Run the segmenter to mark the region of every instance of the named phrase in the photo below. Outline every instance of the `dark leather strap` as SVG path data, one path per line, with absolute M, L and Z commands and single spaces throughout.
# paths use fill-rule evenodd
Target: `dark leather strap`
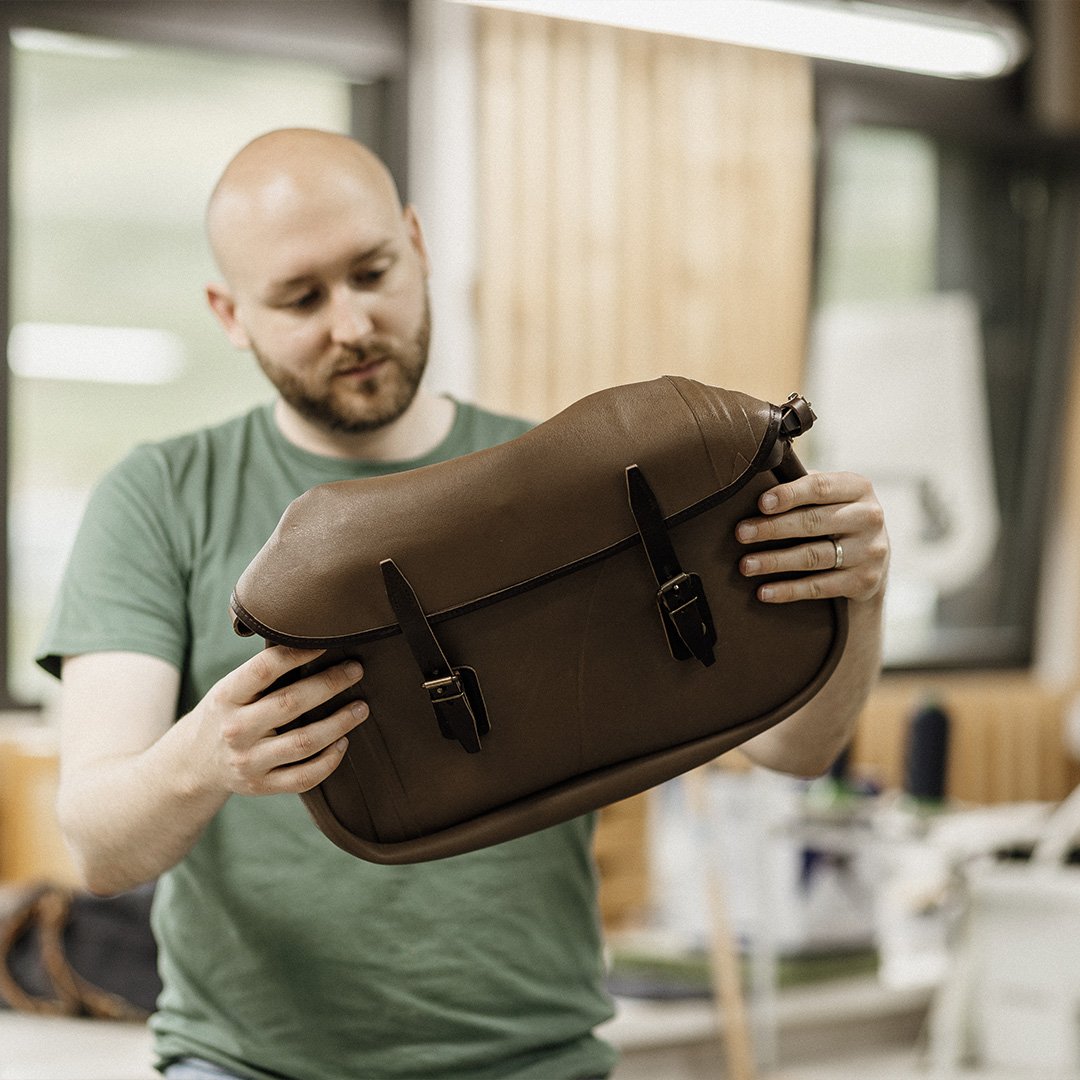
M 817 418 L 810 403 L 803 397 L 796 393 L 792 393 L 781 408 L 781 437 L 789 441 L 803 434 L 812 427 Z
M 700 578 L 695 574 L 684 571 L 679 562 L 660 506 L 641 469 L 635 464 L 626 468 L 628 499 L 646 555 L 658 586 L 657 602 L 669 647 L 674 658 L 681 661 L 695 656 L 706 668 L 715 662 L 714 646 L 717 640 L 713 620 Z
M 380 562 L 387 597 L 396 617 L 404 638 L 422 674 L 422 685 L 428 696 L 444 737 L 457 740 L 470 754 L 481 751 L 481 737 L 490 731 L 490 725 L 476 673 L 470 667 L 451 667 L 439 643 L 411 585 L 391 558 Z

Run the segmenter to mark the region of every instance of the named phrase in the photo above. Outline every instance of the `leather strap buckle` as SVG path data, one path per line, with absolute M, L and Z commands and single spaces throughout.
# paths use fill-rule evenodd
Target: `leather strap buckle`
M 696 574 L 683 572 L 663 583 L 657 594 L 658 605 L 672 654 L 677 659 L 689 659 L 692 655 L 707 667 L 714 661 L 714 648 L 717 638 L 715 628 L 701 580 Z
M 450 700 L 455 696 L 464 696 L 464 689 L 460 680 L 457 676 L 452 674 L 444 677 L 425 681 L 421 684 L 428 693 L 433 705 L 438 702 Z
M 482 749 L 481 738 L 492 729 L 475 669 L 465 666 L 451 666 L 411 585 L 391 558 L 380 562 L 388 600 L 398 620 L 401 631 L 422 676 L 422 687 L 427 693 L 441 732 L 445 738 L 457 740 L 468 753 L 477 753 Z
M 427 691 L 443 737 L 449 739 L 457 740 L 467 752 L 476 753 L 482 749 L 481 737 L 491 731 L 478 679 L 473 669 L 468 667 L 457 667 L 448 675 L 424 681 L 422 686 Z
M 698 574 L 683 571 L 668 532 L 667 521 L 652 490 L 639 466 L 631 465 L 625 470 L 629 503 L 647 559 L 658 587 L 656 599 L 669 649 L 673 658 L 680 661 L 695 658 L 706 667 L 715 663 L 716 631 L 702 582 Z

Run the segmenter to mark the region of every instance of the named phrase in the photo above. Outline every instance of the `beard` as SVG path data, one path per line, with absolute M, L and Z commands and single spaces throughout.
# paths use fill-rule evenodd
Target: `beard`
M 319 372 L 306 380 L 277 364 L 252 342 L 252 351 L 261 368 L 286 403 L 307 420 L 325 431 L 347 434 L 360 434 L 377 430 L 397 420 L 407 409 L 415 397 L 428 362 L 431 322 L 429 301 L 425 295 L 420 323 L 411 338 L 399 347 L 376 339 L 366 348 L 347 350 L 335 360 L 327 373 Z M 336 377 L 359 364 L 381 360 L 383 365 L 370 377 L 345 389 Z

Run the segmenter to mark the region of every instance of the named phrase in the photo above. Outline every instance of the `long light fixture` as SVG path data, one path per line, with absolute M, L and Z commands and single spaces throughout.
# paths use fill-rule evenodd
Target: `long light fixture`
M 123 43 L 94 37 L 30 27 L 15 27 L 10 32 L 10 42 L 19 51 L 83 57 L 98 59 L 127 59 L 133 50 Z
M 1010 72 L 1023 60 L 1029 50 L 1026 35 L 1009 13 L 985 0 L 964 3 L 856 0 L 457 0 L 477 5 L 723 42 L 807 56 L 951 78 L 991 78 Z
M 179 336 L 169 331 L 150 328 L 37 323 L 20 323 L 12 328 L 8 342 L 8 360 L 11 371 L 24 378 L 147 385 L 171 383 L 182 374 L 185 364 L 185 348 Z

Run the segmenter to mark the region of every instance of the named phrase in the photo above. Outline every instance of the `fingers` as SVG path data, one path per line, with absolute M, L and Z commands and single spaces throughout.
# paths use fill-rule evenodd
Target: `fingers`
M 269 687 L 289 672 L 316 659 L 324 653 L 324 649 L 299 649 L 282 646 L 275 646 L 264 649 L 229 675 L 223 682 L 228 684 L 226 688 L 235 704 L 249 704 L 262 697 Z
M 740 570 L 745 576 L 752 577 L 798 572 L 807 573 L 820 573 L 837 569 L 836 547 L 830 539 L 785 548 L 761 550 L 743 557 L 740 563 Z M 843 544 L 844 562 L 849 566 L 855 563 L 852 541 Z
M 246 722 L 252 738 L 256 739 L 272 733 L 353 686 L 363 675 L 363 667 L 355 658 L 331 665 L 275 688 L 275 683 L 290 672 L 318 658 L 325 650 L 301 650 L 275 646 L 265 650 L 237 669 L 220 684 L 221 692 L 232 705 L 245 706 Z
M 736 533 L 738 539 L 745 543 L 813 536 L 825 537 L 837 534 L 853 534 L 882 527 L 882 515 L 871 485 L 864 477 L 846 473 L 813 473 L 787 484 L 779 485 L 762 494 L 758 505 L 764 516 L 751 518 L 739 523 Z
M 270 735 L 259 741 L 253 749 L 252 757 L 257 767 L 264 771 L 303 761 L 318 754 L 366 720 L 369 714 L 369 707 L 363 699 L 350 702 L 327 717 L 297 726 L 286 731 Z
M 735 536 L 741 543 L 754 544 L 782 541 L 803 541 L 751 552 L 740 560 L 739 571 L 748 577 L 790 575 L 784 579 L 761 584 L 756 595 L 765 602 L 780 603 L 840 596 L 860 600 L 872 598 L 884 585 L 889 549 L 882 510 L 868 479 L 853 473 L 813 473 L 764 492 L 757 503 L 762 515 L 739 522 Z M 844 552 L 838 566 L 838 547 Z
M 248 789 L 251 794 L 265 794 L 306 791 L 322 782 L 338 767 L 348 747 L 347 734 L 369 717 L 367 702 L 357 699 L 323 719 L 262 740 L 251 752 L 250 761 L 258 781 Z
M 299 650 L 276 646 L 265 650 L 221 680 L 199 706 L 211 730 L 217 764 L 215 770 L 226 790 L 247 795 L 306 790 L 322 781 L 339 764 L 347 746 L 346 734 L 368 717 L 368 703 L 355 698 L 326 716 L 296 727 L 289 727 L 295 720 L 353 689 L 363 674 L 363 667 L 353 658 L 301 676 L 283 685 L 275 685 L 286 675 L 318 658 L 324 650 Z

